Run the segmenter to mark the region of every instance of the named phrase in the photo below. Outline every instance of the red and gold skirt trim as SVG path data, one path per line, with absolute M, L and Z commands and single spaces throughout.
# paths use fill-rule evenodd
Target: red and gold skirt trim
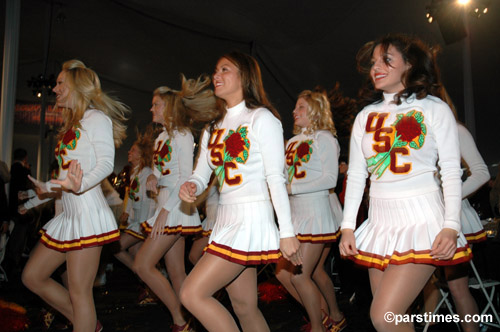
M 73 250 L 78 250 L 91 247 L 99 246 L 116 241 L 120 240 L 120 231 L 117 229 L 110 232 L 97 235 L 94 235 L 71 240 L 69 241 L 62 241 L 52 238 L 42 229 L 40 232 L 41 234 L 40 242 L 42 243 L 47 247 L 61 252 L 65 252 Z
M 188 226 L 178 225 L 173 227 L 167 226 L 166 225 L 163 229 L 164 234 L 169 235 L 177 234 L 186 235 L 194 235 L 198 234 L 202 232 L 202 228 L 201 223 L 200 225 L 194 226 Z M 152 232 L 152 227 L 147 223 L 149 222 L 143 222 L 142 224 L 141 222 L 141 227 L 144 233 L 148 235 Z
M 136 232 L 130 229 L 124 229 L 123 232 L 132 236 L 136 238 L 141 240 L 145 240 L 145 236 L 143 234 L 139 233 Z
M 425 250 L 419 251 L 411 250 L 401 253 L 395 252 L 390 256 L 385 257 L 367 252 L 359 251 L 358 255 L 347 257 L 352 260 L 357 264 L 361 265 L 368 268 L 376 268 L 382 271 L 386 269 L 388 265 L 401 265 L 409 263 L 420 264 L 427 264 L 441 266 L 455 265 L 461 263 L 470 261 L 472 258 L 472 253 L 470 248 L 467 246 L 465 247 L 458 248 L 454 256 L 449 260 L 437 260 L 432 258 L 430 254 L 430 250 Z
M 487 235 L 485 230 L 483 229 L 475 233 L 469 234 L 464 234 L 465 237 L 468 243 L 479 243 L 487 240 Z
M 334 233 L 324 234 L 297 234 L 296 236 L 298 240 L 302 243 L 327 243 L 336 242 L 340 236 L 341 235 L 341 231 L 339 228 L 338 231 Z
M 276 263 L 281 256 L 281 252 L 278 250 L 274 250 L 254 252 L 247 252 L 231 248 L 231 247 L 211 242 L 205 249 L 206 252 L 215 255 L 232 262 L 243 265 L 257 265 L 271 263 Z

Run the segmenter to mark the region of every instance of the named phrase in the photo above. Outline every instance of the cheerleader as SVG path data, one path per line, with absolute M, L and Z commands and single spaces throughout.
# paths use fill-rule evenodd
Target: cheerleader
M 54 89 L 57 107 L 62 108 L 64 120 L 56 150 L 56 157 L 59 163 L 60 172 L 57 180 L 45 183 L 32 179 L 41 192 L 62 189 L 62 212 L 56 216 L 43 227 L 40 242 L 32 252 L 23 272 L 22 279 L 25 285 L 71 321 L 76 332 L 102 331 L 102 326 L 96 319 L 92 288 L 99 264 L 101 251 L 104 244 L 119 240 L 120 235 L 114 216 L 105 199 L 99 183 L 113 171 L 115 147 L 120 145 L 125 135 L 125 115 L 129 110 L 125 105 L 112 99 L 102 92 L 99 79 L 95 72 L 76 59 L 65 62 Z M 67 265 L 68 290 L 51 278 L 52 274 L 63 262 Z
M 278 262 L 276 276 L 294 298 L 305 307 L 311 323 L 306 326 L 305 331 L 328 331 L 333 327 L 335 331 L 340 331 L 346 327 L 346 321 L 337 304 L 334 286 L 330 278 L 324 269 L 324 264 L 332 243 L 340 237 L 340 219 L 335 219 L 330 205 L 329 190 L 336 186 L 338 173 L 339 144 L 335 137 L 336 132 L 327 96 L 323 93 L 306 90 L 299 95 L 293 114 L 296 135 L 287 142 L 285 154 L 285 165 L 288 176 L 287 190 L 290 195 L 291 211 L 295 234 L 301 243 L 303 262 L 301 269 L 297 269 L 289 262 L 283 258 Z M 341 209 L 334 205 L 337 216 Z
M 463 233 L 469 244 L 478 243 L 486 240 L 486 233 L 476 212 L 466 198 L 476 191 L 489 180 L 490 176 L 487 167 L 482 158 L 474 142 L 472 135 L 462 124 L 458 123 L 458 132 L 461 158 L 468 171 L 468 176 L 462 185 L 462 204 L 460 220 Z M 461 325 L 463 330 L 467 332 L 479 332 L 479 324 L 475 322 L 466 322 L 464 318 L 467 314 L 472 315 L 479 314 L 477 303 L 470 292 L 468 275 L 469 271 L 469 263 L 465 263 L 452 266 L 446 266 L 444 269 L 444 274 L 457 311 L 461 319 Z M 453 108 L 453 104 L 449 106 Z
M 133 270 L 133 263 L 135 254 L 128 251 L 137 245 L 141 245 L 145 238 L 141 230 L 141 222 L 148 219 L 154 214 L 155 208 L 155 201 L 147 195 L 146 188 L 147 177 L 153 173 L 152 169 L 148 166 L 152 164 L 153 144 L 147 135 L 139 136 L 128 152 L 128 161 L 132 167 L 130 178 L 130 184 L 128 194 L 128 201 L 125 212 L 120 216 L 120 224 L 126 223 L 127 227 L 122 233 L 120 239 L 120 251 L 114 255 L 116 258 L 130 269 Z
M 173 318 L 172 332 L 191 331 L 189 324 L 181 313 L 181 306 L 178 296 L 180 288 L 186 276 L 184 261 L 184 251 L 185 243 L 184 236 L 196 234 L 202 231 L 198 213 L 194 204 L 182 202 L 179 198 L 179 189 L 192 173 L 194 141 L 191 131 L 189 114 L 191 108 L 213 109 L 215 105 L 215 99 L 212 90 L 208 89 L 211 79 L 201 77 L 196 80 L 187 80 L 182 76 L 182 91 L 175 91 L 167 87 L 159 87 L 154 91 L 151 111 L 153 115 L 153 121 L 164 126 L 164 131 L 159 134 L 154 144 L 153 160 L 154 164 L 153 174 L 147 176 L 146 189 L 156 195 L 157 205 L 155 214 L 141 225 L 148 236 L 135 257 L 133 268 L 140 277 L 167 307 Z M 163 256 L 170 282 L 164 276 L 155 266 Z
M 196 238 L 193 243 L 189 255 L 189 260 L 194 266 L 200 258 L 203 253 L 204 248 L 207 246 L 209 238 L 212 232 L 215 222 L 217 213 L 217 209 L 219 200 L 219 193 L 218 189 L 217 178 L 214 176 L 208 187 L 205 191 L 198 199 L 206 197 L 205 208 L 206 214 L 206 218 L 203 220 L 202 225 L 203 230 L 201 235 Z
M 185 280 L 181 290 L 181 302 L 210 331 L 240 331 L 231 314 L 212 295 L 225 286 L 243 330 L 270 331 L 268 326 L 258 306 L 256 265 L 277 262 L 281 254 L 295 264 L 302 264 L 298 241 L 294 235 L 283 170 L 284 160 L 284 148 L 281 124 L 277 113 L 269 103 L 263 88 L 259 66 L 254 58 L 240 52 L 232 52 L 220 58 L 213 74 L 215 93 L 219 100 L 221 113 L 204 133 L 201 141 L 199 158 L 194 173 L 181 188 L 179 195 L 185 202 L 192 202 L 206 189 L 213 169 L 220 185 L 220 197 L 216 220 L 206 251 Z M 280 228 L 279 233 L 274 220 L 273 205 L 277 215 Z
M 462 124 L 458 123 L 458 127 L 460 150 L 462 160 L 467 170 L 467 178 L 462 185 L 462 200 L 461 219 L 462 231 L 469 244 L 482 242 L 486 240 L 486 233 L 482 225 L 477 213 L 470 204 L 467 198 L 489 181 L 490 177 L 488 169 L 475 144 L 471 134 Z
M 401 323 L 397 325 L 384 319 L 385 313 L 404 314 L 434 271 L 436 265 L 453 265 L 470 260 L 471 252 L 460 229 L 461 180 L 460 155 L 456 122 L 448 105 L 438 98 L 441 87 L 436 61 L 431 50 L 418 39 L 401 35 L 389 35 L 375 42 L 368 43 L 357 53 L 358 66 L 368 74 L 366 84 L 360 94 L 368 105 L 357 115 L 351 134 L 348 174 L 341 242 L 339 248 L 341 254 L 368 268 L 373 298 L 370 313 L 372 323 L 378 331 L 413 331 L 412 323 Z M 371 180 L 368 219 L 354 232 L 357 211 L 362 198 L 366 178 L 370 175 Z M 438 166 L 442 181 L 442 192 L 434 176 Z

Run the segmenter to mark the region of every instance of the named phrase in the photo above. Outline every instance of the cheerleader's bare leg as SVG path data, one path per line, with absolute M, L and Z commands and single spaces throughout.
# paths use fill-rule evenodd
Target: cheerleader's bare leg
M 181 236 L 167 252 L 164 257 L 166 269 L 173 288 L 176 294 L 177 298 L 179 297 L 180 289 L 186 277 L 184 258 L 185 248 L 185 238 Z
M 227 286 L 226 289 L 230 297 L 233 309 L 238 318 L 243 331 L 253 331 L 258 332 L 265 331 L 269 331 L 269 328 L 262 313 L 258 307 L 257 279 L 256 268 L 254 267 L 246 267 L 240 275 Z
M 276 277 L 285 288 L 287 291 L 299 304 L 303 306 L 302 301 L 297 291 L 293 285 L 291 279 L 294 273 L 298 268 L 291 263 L 287 260 L 285 258 L 281 257 L 278 262 L 276 268 Z M 321 298 L 321 309 L 327 314 L 329 310 L 328 305 L 323 295 Z M 319 286 L 321 291 L 321 288 L 319 284 L 318 288 Z
M 276 277 L 294 299 L 302 305 L 303 305 L 299 295 L 296 290 L 291 281 L 291 278 L 296 268 L 293 264 L 281 256 L 276 266 Z
M 383 271 L 373 268 L 368 269 L 373 296 L 373 301 L 370 310 L 370 314 L 372 322 L 377 331 L 382 331 L 386 332 L 395 331 L 414 331 L 413 323 L 405 323 L 401 322 L 396 325 L 394 321 L 390 322 L 385 320 L 387 312 L 397 315 L 402 315 L 406 314 L 408 309 L 427 282 L 435 269 L 433 265 L 407 263 L 402 265 L 390 265 Z
M 121 233 L 119 242 L 120 246 L 120 251 L 114 255 L 118 260 L 130 269 L 135 272 L 133 269 L 134 256 L 127 249 L 138 243 L 142 241 L 141 240 L 129 234 L 125 233 Z
M 51 278 L 51 276 L 58 267 L 66 261 L 66 254 L 46 247 L 45 245 L 38 243 L 32 252 L 22 274 L 22 280 L 25 286 L 44 300 L 48 304 L 65 316 L 68 320 L 73 321 L 73 313 L 72 306 L 68 290 L 62 285 Z
M 223 331 L 226 332 L 235 332 L 239 331 L 238 327 L 232 316 L 224 306 L 220 302 L 213 298 L 213 294 L 227 285 L 237 278 L 245 268 L 245 266 L 234 263 L 209 253 L 205 253 L 194 267 L 185 280 L 182 286 L 180 296 L 182 303 L 203 325 L 208 331 L 213 332 Z M 249 293 L 253 292 L 254 297 L 257 293 L 256 285 L 253 289 L 248 289 L 250 286 L 244 285 L 241 287 L 246 287 Z M 262 331 L 268 330 L 267 326 Z
M 148 237 L 139 250 L 134 261 L 134 270 L 139 276 L 151 289 L 167 307 L 171 314 L 174 324 L 181 326 L 187 323 L 181 313 L 181 305 L 179 299 L 170 283 L 156 267 L 156 265 L 165 254 L 169 250 L 174 246 L 175 242 L 179 240 L 180 234 L 174 235 L 160 235 L 153 239 Z
M 143 241 L 141 241 L 137 243 L 128 248 L 128 252 L 135 258 L 136 255 L 143 243 Z
M 475 300 L 470 292 L 468 281 L 468 276 L 448 281 L 448 286 L 454 302 L 456 307 L 457 312 L 461 319 L 461 325 L 462 329 L 466 332 L 479 332 L 479 324 L 472 322 L 465 322 L 464 318 L 466 314 L 472 315 L 479 314 L 479 311 Z
M 197 239 L 193 242 L 189 255 L 189 260 L 194 266 L 201 257 L 204 249 L 208 244 L 209 237 L 204 236 L 202 237 Z
M 312 275 L 317 266 L 324 248 L 324 244 L 302 243 L 301 247 L 303 258 L 302 268 L 300 272 L 293 275 L 291 279 L 292 283 L 299 295 L 303 305 L 307 312 L 311 323 L 311 331 L 324 331 L 324 327 L 322 323 L 321 302 L 322 295 L 316 283 L 312 279 Z
M 321 308 L 335 321 L 340 321 L 344 316 L 340 310 L 336 298 L 334 285 L 330 277 L 327 273 L 324 268 L 325 262 L 329 254 L 331 247 L 330 245 L 326 245 L 323 249 L 320 259 L 314 271 L 312 276 L 314 281 L 317 285 L 327 305 L 325 307 L 322 303 Z
M 96 313 L 93 296 L 93 284 L 98 270 L 102 246 L 98 246 L 79 250 L 70 251 L 66 253 L 67 259 L 67 267 L 69 294 L 71 300 L 73 311 L 73 322 L 74 332 L 91 332 L 95 331 L 97 322 Z

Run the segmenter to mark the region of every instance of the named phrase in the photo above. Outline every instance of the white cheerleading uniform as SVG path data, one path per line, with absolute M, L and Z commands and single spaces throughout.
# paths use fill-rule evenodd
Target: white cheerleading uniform
M 384 94 L 383 100 L 366 107 L 357 115 L 351 134 L 349 166 L 345 199 L 344 217 L 341 228 L 355 229 L 356 217 L 365 186 L 365 181 L 369 174 L 371 182 L 368 218 L 355 232 L 356 242 L 359 254 L 351 257 L 358 264 L 383 270 L 390 264 L 420 263 L 438 265 L 453 265 L 470 260 L 471 252 L 463 235 L 460 231 L 461 180 L 460 155 L 456 122 L 450 109 L 443 101 L 431 95 L 419 100 L 414 95 L 397 105 L 393 102 L 394 94 Z M 437 235 L 444 228 L 450 228 L 459 232 L 456 252 L 452 259 L 446 261 L 433 259 L 430 254 L 432 245 Z M 437 170 L 439 164 L 442 182 L 442 191 L 434 175 Z
M 129 215 L 128 220 L 128 225 L 124 232 L 144 241 L 144 236 L 141 229 L 141 222 L 150 218 L 155 213 L 155 201 L 147 196 L 146 183 L 149 175 L 153 174 L 151 167 L 144 167 L 138 173 L 136 168 L 130 176 L 130 183 L 128 195 L 129 195 L 126 209 L 126 213 Z
M 328 130 L 319 130 L 310 135 L 306 135 L 304 128 L 301 134 L 294 136 L 288 141 L 285 154 L 285 165 L 287 173 L 288 182 L 291 188 L 290 205 L 295 233 L 300 242 L 321 243 L 335 242 L 340 235 L 340 225 L 341 219 L 334 220 L 329 197 L 329 189 L 336 187 L 338 172 L 338 160 L 340 149 L 338 142 L 334 136 Z
M 467 199 L 467 197 L 479 189 L 485 183 L 491 178 L 487 167 L 479 152 L 469 131 L 462 125 L 458 123 L 458 130 L 461 156 L 470 174 L 463 183 L 462 188 L 462 206 L 460 219 L 461 223 L 462 231 L 469 243 L 478 243 L 486 240 L 486 233 L 482 225 L 478 215 Z
M 178 234 L 187 235 L 200 233 L 202 230 L 199 215 L 195 205 L 180 201 L 179 192 L 180 187 L 188 178 L 191 175 L 193 167 L 193 158 L 194 140 L 191 132 L 180 132 L 175 130 L 171 138 L 165 129 L 155 140 L 155 150 L 153 154 L 153 158 L 154 166 L 153 173 L 158 179 L 159 193 L 157 197 L 157 202 L 155 214 L 140 225 L 147 234 L 150 233 L 162 208 L 169 211 L 168 215 L 164 228 L 164 234 Z
M 218 189 L 217 180 L 215 180 L 215 184 L 211 185 L 208 189 L 208 196 L 205 203 L 206 218 L 203 220 L 202 225 L 203 231 L 202 235 L 205 237 L 209 237 L 211 234 L 216 220 L 219 201 L 219 191 Z
M 248 109 L 243 100 L 241 103 L 229 109 L 221 123 L 217 124 L 211 134 L 206 130 L 203 135 L 200 147 L 200 154 L 196 168 L 189 180 L 197 185 L 197 195 L 201 194 L 206 188 L 214 169 L 219 181 L 220 195 L 216 221 L 210 237 L 206 252 L 243 265 L 255 265 L 276 262 L 280 256 L 279 246 L 280 238 L 295 237 L 291 221 L 290 206 L 285 185 L 284 166 L 284 147 L 281 122 L 266 108 Z M 280 229 L 278 233 L 273 212 L 273 205 L 276 212 Z
M 63 208 L 61 213 L 48 222 L 41 231 L 42 235 L 40 241 L 48 247 L 62 252 L 96 246 L 100 246 L 119 239 L 120 234 L 113 214 L 107 203 L 100 186 L 100 182 L 108 176 L 113 170 L 115 149 L 114 145 L 112 123 L 109 117 L 100 111 L 93 109 L 88 109 L 84 114 L 79 124 L 66 132 L 56 148 L 56 155 L 60 168 L 58 179 L 66 178 L 69 166 L 71 160 L 79 160 L 83 173 L 81 186 L 77 193 L 63 191 L 61 200 Z M 50 190 L 54 185 L 47 183 Z
M 339 234 L 340 232 L 340 224 L 343 219 L 343 209 L 338 197 L 333 188 L 329 192 L 329 198 L 330 206 L 331 208 L 334 221 L 338 221 L 339 229 Z

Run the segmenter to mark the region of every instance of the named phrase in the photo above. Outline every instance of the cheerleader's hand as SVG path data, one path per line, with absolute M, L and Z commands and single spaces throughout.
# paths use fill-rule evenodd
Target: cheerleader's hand
M 339 246 L 339 250 L 341 255 L 344 256 L 351 256 L 358 255 L 359 253 L 356 247 L 356 243 L 354 233 L 355 232 L 351 229 L 343 229 L 342 232 L 341 240 Z
M 153 192 L 154 194 L 158 194 L 157 185 L 158 185 L 158 181 L 157 177 L 153 174 L 151 174 L 147 177 L 146 186 L 146 190 L 149 191 Z
M 438 234 L 435 239 L 432 246 L 430 254 L 434 259 L 439 260 L 447 260 L 451 259 L 454 255 L 456 251 L 457 247 L 457 233 L 454 229 L 448 228 L 444 228 Z
M 35 186 L 35 190 L 38 195 L 41 195 L 46 193 L 49 192 L 49 189 L 47 188 L 47 184 L 44 182 L 39 181 L 29 175 L 28 174 L 28 178 Z
M 62 180 L 51 180 L 50 182 L 54 184 L 60 185 L 63 189 L 77 193 L 80 189 L 83 175 L 83 171 L 80 164 L 77 160 L 72 160 L 69 165 L 69 166 L 66 178 Z
M 153 240 L 159 236 L 164 234 L 164 230 L 169 211 L 165 210 L 167 209 L 162 208 L 155 221 L 155 223 L 152 229 L 150 236 Z
M 188 203 L 193 203 L 196 199 L 196 194 L 197 188 L 195 183 L 187 181 L 182 185 L 181 186 L 179 192 L 179 197 L 184 201 Z
M 290 237 L 286 238 L 280 238 L 280 250 L 284 258 L 291 262 L 294 266 L 302 265 L 302 255 L 300 247 L 300 241 L 295 237 Z

